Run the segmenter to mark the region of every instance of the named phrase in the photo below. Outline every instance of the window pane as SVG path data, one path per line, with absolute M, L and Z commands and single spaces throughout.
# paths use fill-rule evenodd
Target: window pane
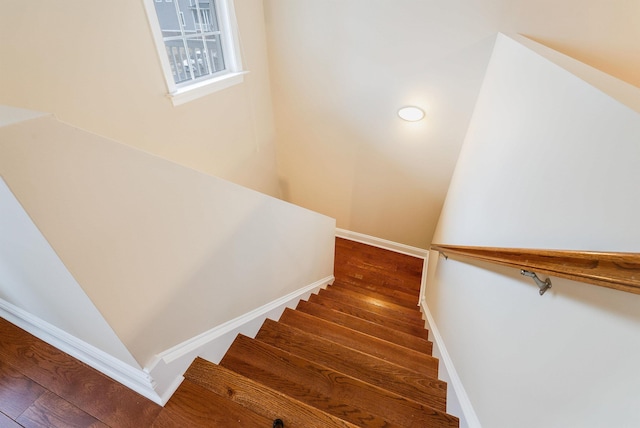
M 191 0 L 193 3 L 193 15 L 197 20 L 197 26 L 201 32 L 215 32 L 219 31 L 218 20 L 213 0 Z
M 190 5 L 190 1 L 185 0 L 181 0 L 178 4 L 184 21 L 183 27 L 186 35 L 192 35 L 198 32 L 197 20 L 197 16 L 192 11 L 196 8 Z
M 173 40 L 165 41 L 166 49 L 170 64 L 173 77 L 176 84 L 184 82 L 191 79 L 191 75 L 188 68 L 189 61 L 187 55 L 187 51 L 184 45 L 184 41 L 180 39 L 178 40 Z
M 216 8 L 217 0 L 161 0 L 153 3 L 157 14 L 174 83 L 184 86 L 195 80 L 201 80 L 226 71 L 228 66 L 227 59 L 223 54 L 223 41 L 220 37 L 227 37 L 221 33 L 224 28 L 220 27 Z
M 181 27 L 174 3 L 168 3 L 164 2 L 160 3 L 154 2 L 155 7 L 163 37 L 180 36 L 181 34 Z
M 207 49 L 207 51 L 213 72 L 218 72 L 226 69 L 225 64 L 220 37 L 218 36 L 208 36 L 205 38 Z
M 196 78 L 211 74 L 210 67 L 207 61 L 204 44 L 200 38 L 196 39 L 187 39 L 188 52 L 190 59 L 190 66 L 186 67 L 185 68 L 192 78 Z

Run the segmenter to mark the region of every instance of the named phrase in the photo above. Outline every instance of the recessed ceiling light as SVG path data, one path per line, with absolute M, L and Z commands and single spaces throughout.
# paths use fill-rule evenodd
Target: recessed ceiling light
M 398 109 L 398 116 L 404 120 L 412 122 L 419 121 L 424 118 L 425 114 L 423 110 L 415 106 L 406 106 Z

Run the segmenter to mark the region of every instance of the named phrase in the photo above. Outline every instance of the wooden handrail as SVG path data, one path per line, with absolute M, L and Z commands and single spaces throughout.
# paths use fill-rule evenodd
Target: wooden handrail
M 430 248 L 449 256 L 456 255 L 512 267 L 564 278 L 637 294 L 640 294 L 640 253 L 601 252 L 554 250 L 528 249 L 462 246 L 434 244 Z

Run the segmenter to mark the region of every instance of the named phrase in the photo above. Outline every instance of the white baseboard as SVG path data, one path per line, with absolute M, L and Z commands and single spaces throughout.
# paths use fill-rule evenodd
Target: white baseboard
M 344 229 L 336 228 L 336 236 L 342 238 L 366 244 L 391 251 L 424 259 L 428 256 L 428 250 L 399 243 L 355 232 L 349 231 Z
M 179 344 L 159 354 L 147 366 L 144 370 L 149 372 L 156 384 L 156 390 L 162 399 L 163 405 L 179 386 L 183 379 L 182 375 L 192 362 L 194 358 L 198 356 L 214 363 L 218 363 L 227 351 L 234 339 L 240 333 L 253 338 L 267 317 L 277 321 L 286 307 L 294 308 L 300 300 L 308 298 L 310 294 L 334 282 L 334 276 L 329 276 L 262 306 Z
M 150 375 L 143 370 L 131 366 L 103 351 L 83 341 L 53 325 L 0 298 L 0 316 L 15 325 L 54 347 L 68 354 L 158 404 L 163 404 L 161 397 L 155 392 L 155 383 Z
M 469 399 L 465 389 L 459 377 L 432 315 L 426 303 L 426 301 L 422 300 L 420 306 L 426 318 L 427 326 L 429 330 L 429 338 L 433 343 L 433 356 L 439 359 L 439 378 L 447 383 L 447 412 L 456 416 L 460 419 L 460 428 L 481 428 L 481 424 Z
M 424 256 L 423 263 L 421 281 L 419 296 L 419 298 L 417 306 L 420 306 L 425 299 L 426 289 L 427 285 L 429 256 L 429 252 L 428 251 L 425 257 Z

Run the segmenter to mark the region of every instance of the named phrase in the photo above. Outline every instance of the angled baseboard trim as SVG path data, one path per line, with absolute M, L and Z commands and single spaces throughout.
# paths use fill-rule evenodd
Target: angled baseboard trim
M 195 350 L 229 332 L 232 331 L 253 320 L 264 317 L 266 314 L 279 307 L 303 295 L 325 286 L 333 282 L 334 277 L 330 276 L 293 292 L 220 325 L 210 330 L 181 343 L 159 354 L 158 357 L 169 363 Z
M 154 359 L 147 364 L 145 371 L 149 373 L 156 383 L 156 391 L 162 398 L 163 405 L 167 401 L 179 386 L 183 379 L 182 375 L 197 355 L 211 362 L 218 363 L 224 355 L 237 335 L 240 333 L 253 338 L 266 318 L 278 319 L 286 307 L 295 307 L 300 300 L 307 298 L 312 293 L 333 283 L 335 276 L 331 275 L 290 293 L 185 341 L 156 355 Z

